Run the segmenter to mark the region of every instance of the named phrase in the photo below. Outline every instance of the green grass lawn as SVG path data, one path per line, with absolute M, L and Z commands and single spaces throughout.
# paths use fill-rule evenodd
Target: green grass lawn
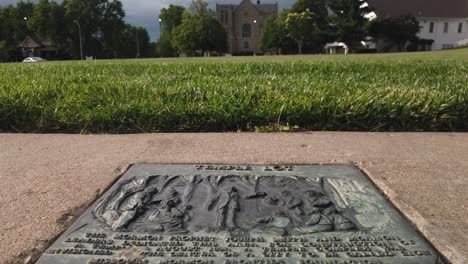
M 91 62 L 50 62 L 38 64 L 0 64 L 0 130 L 14 132 L 64 132 L 115 133 L 172 131 L 264 131 L 296 128 L 308 130 L 387 131 L 468 131 L 468 48 L 448 51 L 434 52 L 344 56 L 336 55 L 200 58 L 176 59 L 114 60 Z

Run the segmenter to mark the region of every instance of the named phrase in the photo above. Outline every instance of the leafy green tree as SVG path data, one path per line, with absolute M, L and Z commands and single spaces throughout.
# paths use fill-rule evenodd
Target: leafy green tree
M 23 41 L 25 37 L 31 33 L 27 26 L 28 20 L 32 17 L 34 9 L 34 4 L 31 2 L 20 2 L 15 5 L 17 6 L 10 5 L 0 10 L 0 40 L 5 42 L 3 50 L 4 55 L 4 59 L 9 61 L 22 60 L 21 54 L 16 48 L 19 42 Z
M 172 33 L 176 27 L 182 23 L 182 21 L 183 15 L 186 10 L 183 6 L 175 5 L 170 4 L 168 8 L 164 8 L 162 9 L 159 17 L 161 20 L 161 26 L 163 31 L 171 32 Z
M 66 10 L 66 17 L 68 18 L 69 26 L 71 30 L 73 42 L 73 54 L 75 58 L 79 58 L 79 49 L 80 45 L 79 40 L 79 31 L 77 26 L 74 21 L 78 22 L 81 28 L 81 34 L 85 55 L 95 55 L 98 51 L 97 42 L 94 36 L 99 32 L 105 12 L 106 3 L 109 0 L 64 0 L 63 4 Z
M 411 41 L 415 41 L 420 30 L 420 26 L 418 21 L 414 16 L 406 15 L 408 16 L 393 17 L 383 18 L 379 18 L 371 22 L 368 29 L 369 35 L 377 39 L 378 38 L 384 39 L 386 41 L 394 44 L 398 46 L 399 51 L 403 51 L 407 43 Z
M 172 44 L 173 34 L 172 34 L 167 31 L 163 31 L 156 45 L 156 49 L 157 53 L 160 57 L 172 57 L 176 56 L 176 51 Z
M 182 24 L 177 27 L 174 31 L 174 33 L 172 41 L 172 45 L 177 51 L 186 53 L 190 55 L 194 55 L 196 50 L 200 46 L 199 29 L 196 23 L 192 18 L 190 14 L 186 12 L 183 17 Z
M 80 23 L 83 40 L 86 55 L 93 55 L 102 58 L 116 58 L 135 57 L 137 53 L 137 43 L 140 45 L 140 56 L 149 56 L 154 53 L 154 45 L 150 44 L 148 32 L 144 29 L 133 27 L 124 22 L 125 13 L 122 4 L 119 0 L 65 0 L 60 4 L 53 0 L 39 0 L 36 4 L 32 2 L 20 2 L 0 9 L 0 41 L 2 41 L 1 60 L 19 60 L 21 53 L 16 47 L 28 35 L 36 36 L 43 40 L 52 40 L 59 49 L 59 58 L 79 58 L 79 41 L 78 28 L 74 20 Z
M 314 15 L 313 19 L 317 26 L 321 27 L 325 27 L 327 23 L 328 19 L 328 12 L 326 0 L 297 0 L 293 5 L 290 11 L 293 13 L 301 13 L 307 10 L 307 9 L 314 14 Z
M 208 9 L 207 3 L 202 0 L 193 0 L 191 7 L 189 8 L 189 12 L 185 12 L 182 20 L 182 24 L 175 28 L 172 44 L 179 52 L 184 52 L 193 56 L 198 49 L 203 54 L 207 51 L 218 51 L 220 52 L 225 50 L 227 46 L 227 35 L 222 26 L 214 16 L 214 12 Z
M 291 9 L 291 12 L 296 13 L 302 13 L 308 9 L 314 14 L 313 18 L 315 26 L 314 30 L 310 32 L 305 36 L 304 41 L 304 50 L 308 52 L 319 52 L 323 50 L 323 46 L 328 42 L 334 41 L 335 37 L 333 33 L 333 30 L 330 26 L 329 12 L 327 6 L 327 0 L 297 0 Z
M 363 40 L 366 34 L 366 26 L 369 20 L 363 16 L 370 11 L 368 8 L 361 8 L 362 2 L 359 0 L 329 0 L 329 7 L 332 12 L 330 16 L 330 22 L 332 25 L 331 30 L 337 33 L 335 35 L 335 40 L 346 43 L 352 48 L 353 44 L 359 42 Z
M 125 45 L 130 44 L 122 39 L 122 33 L 126 25 L 123 20 L 125 16 L 122 3 L 119 1 L 104 2 L 103 15 L 99 30 L 97 32 L 94 36 L 102 38 L 102 41 L 104 52 L 107 56 L 105 57 L 114 57 L 112 58 L 124 57 L 124 53 L 120 51 L 123 50 Z M 135 37 L 136 39 L 136 31 L 134 31 Z
M 6 61 L 8 60 L 9 52 L 6 41 L 5 40 L 1 40 L 3 41 L 0 41 L 0 61 Z
M 66 23 L 64 23 L 65 19 L 65 11 L 64 7 L 60 5 L 53 1 L 51 2 L 48 0 L 41 0 L 34 6 L 34 11 L 32 17 L 28 21 L 27 25 L 29 30 L 42 39 L 52 40 L 59 49 L 60 50 L 65 50 L 67 45 L 67 41 L 68 29 Z
M 62 57 L 70 57 L 67 55 L 64 54 L 69 51 L 69 44 L 68 40 L 70 39 L 69 34 L 70 30 L 69 29 L 69 24 L 68 20 L 65 15 L 66 11 L 64 7 L 53 0 L 50 4 L 48 25 L 49 29 L 48 34 L 48 38 L 54 41 L 55 44 L 58 48 L 60 53 L 62 53 Z
M 150 57 L 154 55 L 154 50 L 149 50 L 153 48 L 150 43 L 150 38 L 148 33 L 146 29 L 141 27 L 135 27 L 128 24 L 125 24 L 123 29 L 120 33 L 119 39 L 123 42 L 119 47 L 117 57 L 120 58 L 134 58 L 138 56 L 141 57 Z
M 310 10 L 306 9 L 303 13 L 289 13 L 286 20 L 286 27 L 289 33 L 289 36 L 295 40 L 298 46 L 298 53 L 302 55 L 302 50 L 306 36 L 315 30 L 315 25 L 313 17 L 314 15 Z
M 213 10 L 212 12 L 209 8 L 208 10 L 208 3 L 203 0 L 192 0 L 192 2 L 188 10 L 189 13 L 194 16 L 198 16 L 213 15 Z
M 33 14 L 31 18 L 29 18 L 28 22 L 28 26 L 29 30 L 33 31 L 39 36 L 43 38 L 45 37 L 49 37 L 50 33 L 50 21 L 49 21 L 51 13 L 50 10 L 50 4 L 49 0 L 41 0 L 35 5 Z
M 277 51 L 280 53 L 287 52 L 294 49 L 295 44 L 293 39 L 288 35 L 288 31 L 286 27 L 286 21 L 289 10 L 285 9 L 277 16 L 270 16 L 265 22 L 264 26 L 262 30 L 260 41 L 260 46 L 262 50 L 267 51 Z
M 169 57 L 176 56 L 176 51 L 172 45 L 173 33 L 176 27 L 182 23 L 183 15 L 186 10 L 183 6 L 171 5 L 167 8 L 163 8 L 159 17 L 161 20 L 161 32 L 160 38 L 157 44 L 157 51 L 159 55 L 165 57 Z

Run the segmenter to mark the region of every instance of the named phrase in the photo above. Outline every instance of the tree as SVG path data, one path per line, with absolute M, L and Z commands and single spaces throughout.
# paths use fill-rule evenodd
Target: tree
M 79 40 L 79 31 L 77 26 L 74 21 L 78 22 L 81 28 L 81 36 L 85 55 L 95 55 L 100 51 L 100 47 L 97 47 L 100 43 L 95 37 L 99 31 L 105 16 L 105 10 L 107 6 L 108 0 L 64 0 L 63 4 L 66 10 L 66 16 L 68 20 L 70 30 L 73 41 L 73 54 L 75 58 L 79 58 L 79 49 L 80 45 Z
M 3 41 L 0 41 L 0 61 L 7 61 L 9 56 L 9 52 L 7 44 L 5 40 L 1 40 Z
M 164 57 L 172 57 L 176 56 L 176 51 L 172 44 L 173 34 L 168 32 L 169 31 L 163 31 L 157 43 L 156 50 L 159 56 Z
M 306 36 L 315 29 L 314 19 L 313 18 L 314 14 L 307 9 L 301 13 L 289 13 L 286 20 L 286 27 L 289 33 L 289 36 L 295 40 L 298 46 L 298 50 L 299 54 L 302 54 L 302 50 Z
M 177 51 L 186 53 L 190 55 L 194 55 L 195 51 L 199 46 L 199 37 L 198 33 L 199 29 L 197 27 L 196 23 L 192 20 L 192 16 L 187 12 L 183 16 L 182 24 L 177 27 L 174 31 L 174 33 L 172 41 L 172 45 Z
M 203 0 L 192 0 L 192 2 L 190 6 L 188 11 L 191 15 L 196 16 L 203 16 L 211 14 L 209 13 L 213 14 L 213 12 L 212 11 L 208 9 L 208 3 Z
M 170 5 L 167 9 L 163 8 L 159 17 L 161 20 L 161 32 L 160 38 L 157 44 L 157 51 L 159 55 L 165 57 L 169 57 L 176 56 L 176 51 L 172 45 L 173 33 L 176 27 L 182 23 L 183 16 L 186 9 L 182 6 L 174 5 Z
M 214 16 L 210 16 L 200 19 L 199 27 L 201 27 L 200 34 L 200 44 L 199 48 L 204 54 L 204 51 L 213 51 L 222 52 L 226 50 L 227 46 L 227 34 L 222 26 Z
M 364 16 L 366 14 L 370 11 L 368 8 L 361 8 L 362 1 L 358 0 L 329 0 L 329 7 L 333 14 L 330 17 L 330 22 L 332 26 L 331 30 L 336 32 L 335 36 L 335 40 L 347 43 L 351 48 L 354 43 L 362 41 L 364 39 L 366 32 L 365 28 L 368 21 Z
M 329 12 L 327 6 L 327 0 L 297 0 L 291 9 L 291 12 L 296 13 L 301 13 L 307 10 L 307 9 L 314 14 L 313 19 L 315 25 L 315 29 L 307 34 L 304 39 L 304 49 L 308 52 L 318 52 L 322 51 L 324 46 L 327 42 L 334 41 L 333 30 L 330 26 Z
M 56 2 L 52 1 L 50 4 L 48 25 L 49 29 L 48 36 L 51 40 L 53 40 L 55 44 L 58 48 L 59 52 L 63 54 L 62 57 L 70 57 L 66 53 L 68 52 L 69 46 L 68 39 L 69 41 L 69 22 L 65 15 L 66 11 L 64 6 L 60 5 Z
M 28 29 L 35 32 L 35 33 L 41 37 L 48 37 L 50 34 L 50 30 L 49 26 L 51 26 L 49 22 L 50 15 L 50 2 L 47 0 L 41 0 L 35 5 L 33 14 L 31 18 L 29 18 L 28 23 Z
M 288 31 L 286 27 L 286 21 L 289 10 L 285 9 L 277 16 L 271 16 L 266 20 L 262 30 L 260 41 L 260 46 L 262 50 L 267 51 L 272 51 L 276 50 L 280 53 L 289 51 L 293 49 L 295 45 L 294 40 L 288 35 Z
M 291 10 L 292 13 L 301 13 L 307 10 L 307 9 L 314 14 L 315 14 L 313 18 L 315 23 L 318 27 L 325 27 L 327 23 L 328 19 L 328 11 L 327 7 L 326 0 L 297 0 L 292 7 Z
M 166 31 L 172 33 L 176 27 L 180 25 L 182 23 L 183 15 L 186 10 L 183 6 L 175 5 L 171 5 L 167 8 L 163 8 L 159 17 L 161 20 L 161 26 L 163 31 Z
M 19 2 L 16 6 L 10 5 L 0 10 L 0 40 L 5 42 L 3 50 L 3 54 L 4 60 L 13 61 L 21 59 L 20 53 L 17 51 L 16 46 L 19 42 L 23 41 L 25 37 L 31 33 L 27 26 L 27 21 L 32 17 L 34 9 L 34 4 L 30 2 Z
M 102 37 L 102 42 L 104 50 L 106 57 L 111 57 L 115 58 L 120 57 L 126 57 L 121 50 L 123 50 L 123 46 L 128 45 L 128 42 L 124 42 L 122 37 L 123 35 L 122 33 L 126 26 L 129 26 L 124 23 L 123 19 L 125 16 L 122 3 L 119 1 L 112 1 L 103 3 L 104 6 L 103 11 L 103 15 L 100 27 L 96 33 L 97 33 L 96 37 Z M 133 33 L 136 39 L 136 30 Z M 134 57 L 137 55 L 135 51 L 135 56 L 131 56 Z M 136 47 L 136 44 L 133 46 Z
M 101 58 L 128 57 L 135 57 L 137 53 L 137 43 L 140 45 L 140 56 L 149 56 L 154 53 L 154 44 L 150 45 L 148 33 L 145 29 L 133 27 L 123 21 L 125 14 L 122 4 L 119 0 L 65 0 L 60 4 L 53 0 L 40 0 L 35 3 L 22 1 L 15 5 L 11 5 L 0 9 L 0 39 L 2 46 L 0 51 L 2 60 L 12 61 L 21 59 L 19 50 L 15 47 L 27 36 L 36 36 L 41 40 L 52 40 L 59 51 L 58 58 L 79 58 L 79 41 L 78 28 L 74 21 L 79 22 L 86 54 L 97 56 Z
M 65 11 L 64 7 L 60 5 L 53 1 L 51 2 L 47 0 L 41 0 L 34 6 L 34 11 L 32 17 L 28 19 L 28 29 L 41 39 L 45 39 L 52 40 L 57 47 L 61 50 L 65 49 L 67 45 L 67 39 L 68 31 L 66 23 L 64 23 L 65 19 Z
M 189 8 L 189 12 L 184 13 L 181 25 L 175 28 L 173 38 L 172 44 L 178 51 L 193 55 L 198 49 L 203 54 L 207 51 L 218 51 L 220 52 L 225 50 L 227 46 L 227 35 L 222 26 L 214 16 L 214 12 L 208 9 L 207 3 L 202 0 L 193 0 L 191 7 Z
M 415 41 L 420 30 L 420 26 L 418 20 L 413 16 L 408 15 L 406 16 L 383 18 L 379 18 L 371 22 L 368 29 L 369 35 L 375 38 L 381 38 L 389 42 L 394 44 L 398 46 L 399 51 L 403 51 L 406 44 L 411 41 Z
M 124 27 L 120 33 L 119 38 L 121 43 L 118 50 L 117 57 L 120 58 L 134 58 L 138 56 L 141 57 L 149 57 L 154 56 L 154 47 L 150 43 L 150 38 L 148 33 L 146 29 L 141 27 L 135 27 L 128 24 L 124 24 Z
M 143 57 L 154 57 L 155 50 L 154 43 L 152 44 L 150 41 L 150 37 L 148 32 L 145 28 L 141 27 L 136 27 L 137 36 L 139 49 L 140 51 L 140 56 Z

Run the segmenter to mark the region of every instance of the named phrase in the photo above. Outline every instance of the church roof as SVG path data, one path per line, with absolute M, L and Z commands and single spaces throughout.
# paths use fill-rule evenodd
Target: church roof
M 374 9 L 378 15 L 389 16 L 413 15 L 417 17 L 426 17 L 449 18 L 468 18 L 468 0 L 367 0 L 369 6 Z
M 261 4 L 255 3 L 254 3 L 250 0 L 243 0 L 240 4 L 236 5 L 237 4 L 217 4 L 217 6 L 227 7 L 236 8 L 240 6 L 244 1 L 248 1 L 256 8 L 258 12 L 267 14 L 276 13 L 277 13 L 278 9 L 278 5 L 277 3 L 273 4 L 265 4 L 259 3 Z
M 266 13 L 276 13 L 278 9 L 278 8 L 277 4 L 254 4 L 254 5 L 259 12 Z

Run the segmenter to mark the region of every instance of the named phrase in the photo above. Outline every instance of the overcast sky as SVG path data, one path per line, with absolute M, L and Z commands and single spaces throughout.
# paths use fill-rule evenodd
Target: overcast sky
M 159 15 L 159 11 L 163 8 L 169 6 L 169 4 L 176 4 L 186 6 L 190 5 L 191 0 L 120 0 L 123 2 L 126 13 L 126 20 L 132 25 L 145 27 L 150 34 L 152 40 L 157 39 L 159 34 L 159 23 L 156 21 Z M 232 3 L 236 4 L 241 2 L 241 0 L 204 0 L 209 3 L 211 8 L 215 9 L 215 4 Z M 279 0 L 280 9 L 289 6 L 296 0 Z M 0 5 L 4 5 L 19 2 L 19 0 L 0 0 Z M 262 3 L 275 3 L 277 0 L 262 0 Z

